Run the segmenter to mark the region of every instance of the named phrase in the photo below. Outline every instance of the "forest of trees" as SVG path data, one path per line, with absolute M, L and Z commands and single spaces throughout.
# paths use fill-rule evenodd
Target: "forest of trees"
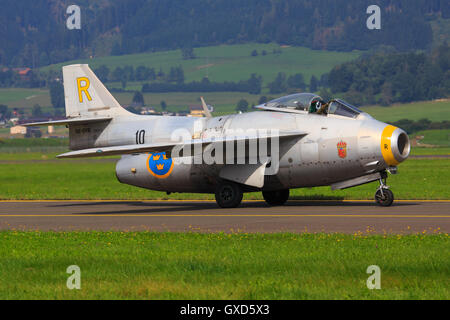
M 139 66 L 135 68 L 132 66 L 117 67 L 111 71 L 107 66 L 103 65 L 94 70 L 94 71 L 101 81 L 106 83 L 108 82 L 123 81 L 127 82 L 130 81 L 157 81 L 171 83 L 183 83 L 185 79 L 184 72 L 183 68 L 181 66 L 171 67 L 169 72 L 165 73 L 161 68 L 157 71 L 153 68 L 143 66 Z
M 211 82 L 208 78 L 204 78 L 200 81 L 193 81 L 188 83 L 180 82 L 175 83 L 165 82 L 159 82 L 147 83 L 142 86 L 142 92 L 151 92 L 155 93 L 164 92 L 216 92 L 220 91 L 237 92 L 247 92 L 251 94 L 258 94 L 261 92 L 262 84 L 262 77 L 255 74 L 252 74 L 248 80 L 243 80 L 236 82 L 227 81 L 223 82 Z
M 389 105 L 396 102 L 407 102 L 433 99 L 447 97 L 450 93 L 450 46 L 440 46 L 428 55 L 423 53 L 413 53 L 381 54 L 363 58 L 337 66 L 328 74 L 327 85 L 331 90 L 333 94 L 343 94 L 344 98 L 355 105 L 374 104 Z
M 198 46 L 252 42 L 276 42 L 282 44 L 304 46 L 316 49 L 347 51 L 357 49 L 365 50 L 381 45 L 390 46 L 399 51 L 429 49 L 433 40 L 432 21 L 450 18 L 450 7 L 447 0 L 379 0 L 375 3 L 381 7 L 382 23 L 381 30 L 367 30 L 366 23 L 368 6 L 374 4 L 372 0 L 288 0 L 284 1 L 266 0 L 194 0 L 190 1 L 172 0 L 108 0 L 100 1 L 78 0 L 76 4 L 81 7 L 81 30 L 68 30 L 66 26 L 66 9 L 70 3 L 64 0 L 22 0 L 4 2 L 0 11 L 0 66 L 25 66 L 33 68 L 59 62 L 81 58 L 183 48 L 183 58 L 188 59 L 195 57 L 191 49 Z

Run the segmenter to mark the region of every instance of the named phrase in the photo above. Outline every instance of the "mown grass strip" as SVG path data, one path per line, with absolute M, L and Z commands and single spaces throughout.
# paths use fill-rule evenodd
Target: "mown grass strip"
M 248 234 L 243 232 L 217 233 L 87 232 L 30 232 L 8 231 L 0 232 L 0 299 L 351 299 L 449 299 L 450 258 L 448 234 L 439 233 L 438 229 L 411 235 L 374 235 L 369 227 L 352 235 L 339 234 L 307 233 Z M 369 290 L 366 286 L 366 268 L 371 265 L 378 265 L 381 269 L 381 290 Z M 66 268 L 71 265 L 78 265 L 81 270 L 81 290 L 67 290 L 66 285 L 67 275 Z

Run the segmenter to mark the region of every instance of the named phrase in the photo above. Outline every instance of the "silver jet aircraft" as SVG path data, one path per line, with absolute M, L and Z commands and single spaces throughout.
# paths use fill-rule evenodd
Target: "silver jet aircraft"
M 319 96 L 309 93 L 294 94 L 276 99 L 255 107 L 258 111 L 215 117 L 211 117 L 202 98 L 205 117 L 137 115 L 123 109 L 87 65 L 71 65 L 63 67 L 66 120 L 34 123 L 28 125 L 65 125 L 69 127 L 70 151 L 57 157 L 64 158 L 122 155 L 116 166 L 116 176 L 120 182 L 144 188 L 168 192 L 214 193 L 218 205 L 226 208 L 239 206 L 244 192 L 260 191 L 268 205 L 282 205 L 289 199 L 289 189 L 306 187 L 329 186 L 333 189 L 343 189 L 379 180 L 380 184 L 375 193 L 375 202 L 382 206 L 390 206 L 395 198 L 386 184 L 387 172 L 396 173 L 398 164 L 408 158 L 410 150 L 410 143 L 406 132 L 401 129 L 376 120 L 366 113 L 338 98 L 325 103 Z

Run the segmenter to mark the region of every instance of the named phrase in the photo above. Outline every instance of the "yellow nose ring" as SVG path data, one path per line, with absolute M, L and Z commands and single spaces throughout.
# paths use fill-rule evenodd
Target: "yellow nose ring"
M 381 136 L 381 150 L 385 163 L 391 166 L 395 166 L 399 164 L 400 163 L 396 160 L 392 151 L 391 142 L 392 135 L 393 133 L 397 128 L 397 127 L 391 125 L 387 125 L 384 129 Z

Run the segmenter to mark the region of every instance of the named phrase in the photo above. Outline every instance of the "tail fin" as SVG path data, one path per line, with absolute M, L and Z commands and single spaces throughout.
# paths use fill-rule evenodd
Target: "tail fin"
M 120 105 L 89 67 L 87 64 L 79 64 L 75 65 L 63 66 L 64 91 L 65 95 L 66 116 L 71 118 L 78 117 L 84 118 L 101 117 L 116 117 L 122 115 L 130 115 L 130 113 L 120 106 Z

